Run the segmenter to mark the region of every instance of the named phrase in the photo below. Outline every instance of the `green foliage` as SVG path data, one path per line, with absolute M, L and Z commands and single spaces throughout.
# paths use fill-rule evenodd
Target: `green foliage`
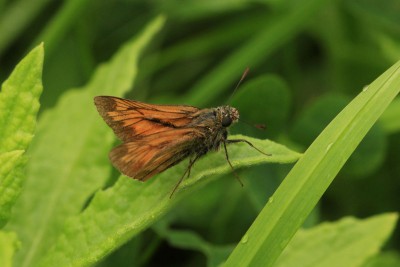
M 230 171 L 222 153 L 214 153 L 204 160 L 200 160 L 192 170 L 192 177 L 184 182 L 172 199 L 168 198 L 177 181 L 185 170 L 187 163 L 182 164 L 159 175 L 154 179 L 145 184 L 137 181 L 128 179 L 124 176 L 120 177 L 114 186 L 106 190 L 96 193 L 89 206 L 79 215 L 67 222 L 60 236 L 40 266 L 53 266 L 57 263 L 67 266 L 86 266 L 105 256 L 108 252 L 119 246 L 144 229 L 171 209 L 177 200 L 188 194 L 197 187 L 199 183 L 204 184 L 210 180 L 203 177 L 217 178 L 216 176 Z M 263 141 L 249 139 L 253 144 L 273 154 L 270 158 L 244 145 L 240 145 L 231 148 L 232 164 L 236 167 L 258 164 L 265 162 L 294 162 L 300 155 L 267 140 Z
M 2 228 L 10 218 L 12 208 L 16 200 L 20 193 L 23 179 L 23 171 L 25 166 L 26 160 L 24 153 L 28 147 L 33 137 L 36 124 L 36 117 L 39 107 L 39 100 L 42 90 L 42 85 L 41 81 L 43 61 L 43 45 L 40 45 L 25 57 L 17 66 L 11 75 L 2 85 L 0 96 L 0 200 L 0 228 Z
M 400 55 L 399 8 L 396 1 L 327 1 L 321 0 L 289 1 L 188 1 L 184 6 L 178 1 L 16 1 L 0 1 L 0 80 L 4 81 L 0 98 L 0 225 L 6 225 L 0 236 L 0 266 L 223 266 L 302 266 L 340 266 L 387 267 L 400 266 L 400 239 L 396 234 L 386 243 L 395 228 L 399 202 L 400 152 L 400 115 L 398 62 Z M 114 133 L 101 119 L 92 103 L 95 95 L 114 95 L 153 103 L 194 105 L 203 108 L 229 104 L 240 110 L 240 122 L 230 127 L 230 138 L 246 138 L 258 148 L 273 155 L 268 157 L 243 143 L 228 145 L 228 152 L 236 173 L 245 184 L 240 186 L 226 161 L 224 151 L 211 152 L 196 162 L 189 179 L 185 179 L 170 200 L 170 192 L 187 167 L 187 160 L 143 183 L 119 175 L 107 158 L 108 151 L 116 145 Z M 45 44 L 46 55 L 43 74 L 44 91 L 40 99 L 41 111 L 36 132 L 35 127 L 42 81 L 43 47 L 41 41 Z M 246 66 L 250 71 L 238 90 L 233 91 Z M 32 47 L 36 48 L 17 65 Z M 266 125 L 265 131 L 252 125 Z
M 271 266 L 275 261 L 294 234 L 304 221 L 344 164 L 369 130 L 400 90 L 400 61 L 399 61 L 359 94 L 351 103 L 347 105 L 323 131 L 310 146 L 299 161 L 292 169 L 245 235 L 247 241 L 239 243 L 226 262 L 226 266 Z
M 396 98 L 384 113 L 381 118 L 381 122 L 386 132 L 391 133 L 395 133 L 400 131 L 400 122 L 398 119 L 398 115 L 400 112 L 400 98 Z
M 0 231 L 0 262 L 1 266 L 6 267 L 12 267 L 13 265 L 13 257 L 15 253 L 15 252 L 19 247 L 20 245 L 17 239 L 17 237 L 15 233 L 10 232 L 6 232 Z
M 245 84 L 233 96 L 231 100 L 232 105 L 236 107 L 240 110 L 246 110 L 247 112 L 241 116 L 241 119 L 248 124 L 240 124 L 231 132 L 236 133 L 240 133 L 252 136 L 256 136 L 261 138 L 279 136 L 279 133 L 284 130 L 289 116 L 291 95 L 288 86 L 280 77 L 269 75 L 267 76 L 262 76 L 252 80 Z M 266 130 L 262 131 L 256 127 L 252 127 L 251 123 L 256 124 L 265 124 Z
M 360 266 L 372 255 L 378 252 L 384 241 L 389 237 L 395 226 L 398 216 L 395 214 L 385 214 L 361 220 L 350 217 L 346 217 L 338 222 L 330 223 L 323 223 L 311 229 L 298 231 L 291 242 L 286 248 L 277 261 L 275 266 L 279 267 L 302 266 L 319 266 L 323 267 L 336 266 Z
M 196 250 L 202 253 L 206 256 L 207 260 L 207 266 L 217 266 L 226 259 L 233 249 L 233 244 L 223 245 L 218 245 L 210 243 L 205 240 L 198 234 L 192 231 L 184 230 L 177 230 L 168 228 L 164 222 L 155 225 L 154 229 L 160 237 L 164 238 L 173 246 L 178 248 Z
M 339 112 L 343 109 L 350 100 L 346 97 L 342 95 L 326 95 L 321 97 L 306 109 L 305 109 L 296 122 L 292 127 L 291 138 L 300 144 L 304 145 L 305 147 L 309 146 L 318 135 Z M 343 170 L 347 175 L 354 177 L 362 177 L 372 173 L 379 168 L 383 161 L 386 150 L 386 136 L 380 125 L 375 125 L 364 138 L 356 150 L 346 163 L 346 165 Z M 308 131 L 304 133 L 303 129 L 308 129 Z M 374 153 L 369 153 L 369 151 L 374 151 Z M 393 109 L 393 102 L 391 106 Z
M 21 190 L 23 177 L 22 170 L 25 166 L 26 162 L 23 157 L 24 150 L 16 150 L 0 154 L 0 191 L 1 195 L 0 200 L 0 224 L 2 228 L 11 217 L 11 210 Z
M 387 252 L 381 253 L 375 256 L 370 258 L 364 265 L 361 266 L 365 267 L 395 267 L 399 266 L 400 262 L 400 258 L 398 254 L 394 251 L 389 251 L 391 252 Z
M 33 160 L 29 162 L 27 173 L 29 179 L 25 185 L 26 193 L 21 196 L 15 208 L 16 212 L 25 215 L 16 218 L 10 222 L 9 228 L 17 232 L 20 239 L 24 245 L 18 253 L 18 266 L 32 266 L 48 251 L 50 244 L 53 244 L 64 225 L 66 218 L 79 213 L 89 197 L 104 184 L 109 174 L 110 167 L 105 156 L 113 144 L 113 135 L 98 118 L 93 102 L 93 96 L 101 94 L 122 94 L 127 91 L 135 76 L 137 69 L 137 62 L 140 52 L 149 40 L 162 25 L 162 18 L 158 18 L 141 37 L 130 42 L 113 58 L 109 64 L 99 67 L 93 78 L 86 87 L 69 91 L 60 100 L 55 108 L 43 114 L 38 127 L 37 136 L 32 145 L 30 155 Z

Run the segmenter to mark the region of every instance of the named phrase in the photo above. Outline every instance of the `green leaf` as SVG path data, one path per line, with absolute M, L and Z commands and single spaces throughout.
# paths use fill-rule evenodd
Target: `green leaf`
M 188 103 L 198 106 L 203 106 L 216 97 L 222 92 L 221 88 L 226 89 L 237 81 L 243 71 L 249 63 L 253 64 L 249 67 L 253 68 L 262 63 L 279 46 L 295 36 L 306 24 L 308 20 L 324 1 L 320 0 L 307 0 L 295 5 L 290 5 L 290 10 L 282 15 L 281 13 L 272 19 L 270 23 L 266 23 L 260 27 L 260 31 L 251 38 L 245 41 L 243 45 L 237 49 L 227 58 L 212 70 L 208 71 L 208 75 L 194 85 L 191 90 L 183 99 Z
M 308 146 L 329 123 L 341 109 L 343 109 L 350 100 L 348 97 L 342 95 L 332 94 L 328 94 L 321 97 L 305 109 L 294 124 L 291 134 L 292 139 L 304 145 Z M 386 137 L 383 130 L 378 125 L 374 125 L 362 141 L 353 154 L 349 159 L 343 169 L 343 173 L 355 177 L 364 177 L 367 175 L 371 174 L 380 167 L 384 159 L 386 152 Z
M 396 98 L 389 106 L 385 112 L 381 115 L 380 121 L 384 129 L 387 133 L 392 134 L 396 133 L 400 131 L 400 122 L 399 118 L 400 112 L 400 98 Z
M 240 242 L 226 262 L 226 266 L 272 266 L 292 237 L 310 213 L 343 165 L 382 113 L 399 92 L 400 88 L 400 62 L 398 62 L 367 87 L 348 105 L 342 111 L 324 130 L 312 144 L 293 168 L 254 222 L 243 238 L 247 242 Z
M 14 150 L 16 151 L 7 152 L 0 155 L 0 228 L 2 228 L 7 222 L 11 216 L 11 210 L 16 200 L 19 195 L 21 190 L 23 177 L 22 172 L 26 162 L 23 157 L 24 151 L 22 150 Z
M 46 43 L 47 50 L 46 51 L 49 56 L 52 52 L 59 47 L 60 40 L 66 35 L 66 32 L 72 28 L 87 9 L 90 1 L 88 0 L 73 0 L 71 1 L 64 2 L 62 7 L 61 7 L 42 31 L 36 38 L 35 42 L 42 41 Z
M 248 0 L 238 1 L 220 1 L 216 2 L 211 0 L 206 0 L 200 1 L 192 0 L 185 2 L 185 5 L 182 5 L 180 1 L 173 0 L 169 1 L 156 0 L 154 4 L 158 5 L 160 9 L 164 12 L 169 14 L 170 16 L 177 17 L 180 19 L 191 19 L 200 17 L 205 16 L 210 16 L 210 14 L 217 14 L 233 10 L 243 9 L 252 2 Z
M 284 146 L 269 140 L 261 140 L 240 135 L 233 135 L 228 139 L 245 139 L 251 142 L 256 147 L 265 152 L 273 155 L 268 157 L 253 149 L 246 144 L 233 144 L 228 147 L 229 157 L 234 167 L 250 166 L 252 165 L 264 163 L 279 163 L 283 164 L 296 162 L 300 158 L 301 154 L 293 151 Z M 206 175 L 219 174 L 225 174 L 230 172 L 231 170 L 224 156 L 221 156 L 212 160 L 213 164 L 209 163 L 204 165 L 203 168 L 206 169 L 204 176 Z M 209 180 L 202 179 L 203 175 L 194 176 L 182 183 L 180 189 L 193 186 L 198 182 L 202 183 Z M 195 170 L 195 167 L 202 168 L 200 163 L 191 169 Z M 181 173 L 183 173 L 185 169 L 183 169 Z M 213 168 L 209 167 L 213 166 Z
M 0 57 L 3 56 L 4 52 L 20 35 L 30 27 L 36 16 L 41 13 L 48 3 L 52 1 L 48 0 L 27 1 L 20 0 L 9 2 L 5 8 L 0 1 L 0 10 L 2 15 L 0 18 L 0 30 L 1 34 L 0 43 Z
M 40 45 L 31 51 L 16 67 L 8 79 L 3 83 L 0 95 L 0 228 L 2 228 L 9 219 L 11 215 L 11 210 L 20 193 L 23 180 L 23 171 L 25 166 L 26 160 L 23 154 L 28 147 L 33 137 L 36 124 L 36 116 L 39 109 L 39 98 L 43 89 L 41 80 L 44 54 L 43 45 Z
M 7 80 L 3 83 L 0 95 L 0 153 L 7 152 L 14 150 L 25 150 L 32 139 L 36 124 L 36 115 L 40 105 L 38 100 L 43 88 L 41 80 L 44 54 L 43 45 L 40 45 L 34 49 L 20 62 Z
M 322 96 L 317 99 L 312 103 L 305 108 L 299 115 L 292 127 L 290 135 L 292 140 L 303 145 L 307 147 L 316 139 L 321 132 L 329 123 L 352 99 L 341 94 L 327 94 Z
M 55 264 L 63 266 L 88 266 L 94 263 L 147 227 L 173 207 L 178 200 L 189 194 L 199 186 L 217 178 L 216 175 L 232 172 L 226 161 L 224 153 L 220 151 L 209 155 L 199 160 L 192 169 L 190 178 L 185 180 L 171 199 L 169 197 L 173 188 L 187 167 L 187 161 L 162 173 L 145 183 L 122 176 L 113 187 L 97 193 L 88 207 L 78 216 L 68 221 L 62 234 L 51 249 L 47 251 L 46 258 L 39 266 L 54 266 Z M 257 147 L 274 155 L 269 157 L 260 153 L 246 144 L 233 144 L 228 147 L 231 161 L 235 168 L 270 162 L 286 163 L 295 161 L 299 158 L 299 154 L 291 151 L 284 147 L 268 140 L 261 140 L 246 138 Z M 232 136 L 231 138 L 245 138 L 242 136 Z
M 175 230 L 169 229 L 164 223 L 160 223 L 155 225 L 153 228 L 162 238 L 166 239 L 171 246 L 178 248 L 198 251 L 202 253 L 206 256 L 207 260 L 207 266 L 210 267 L 217 266 L 226 259 L 226 258 L 233 249 L 233 245 L 218 245 L 212 244 L 203 239 L 200 235 L 193 231 L 183 230 Z
M 5 267 L 12 267 L 13 265 L 13 258 L 16 250 L 20 247 L 20 243 L 18 242 L 16 234 L 12 232 L 6 232 L 0 231 L 0 266 Z
M 400 255 L 398 251 L 390 251 L 388 252 L 383 252 L 375 256 L 370 258 L 366 263 L 361 266 L 363 267 L 396 267 L 400 266 Z
M 395 214 L 384 214 L 361 220 L 350 217 L 345 218 L 333 223 L 323 223 L 317 226 L 307 230 L 299 230 L 279 258 L 274 266 L 279 267 L 288 267 L 293 266 L 297 267 L 306 266 L 332 267 L 339 266 L 359 266 L 369 258 L 377 253 L 394 230 L 398 216 Z
M 10 228 L 17 233 L 23 245 L 16 257 L 17 266 L 34 266 L 40 258 L 46 255 L 49 247 L 53 243 L 68 217 L 79 213 L 89 197 L 104 184 L 109 175 L 110 165 L 106 156 L 114 140 L 113 133 L 106 126 L 98 114 L 93 103 L 93 96 L 100 94 L 122 95 L 131 87 L 137 71 L 137 61 L 143 50 L 157 31 L 161 28 L 164 19 L 160 17 L 153 21 L 140 36 L 127 43 L 110 62 L 99 67 L 89 84 L 82 88 L 69 91 L 61 97 L 55 108 L 44 113 L 39 122 L 37 137 L 32 144 L 31 157 L 27 170 L 28 180 L 22 195 L 15 208 L 18 216 L 10 222 Z

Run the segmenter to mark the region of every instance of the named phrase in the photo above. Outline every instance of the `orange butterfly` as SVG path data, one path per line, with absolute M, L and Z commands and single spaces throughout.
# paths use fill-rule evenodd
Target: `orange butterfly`
M 221 106 L 216 108 L 200 109 L 192 106 L 180 105 L 156 105 L 109 96 L 96 96 L 94 101 L 99 113 L 123 143 L 112 150 L 109 155 L 112 164 L 122 173 L 137 180 L 146 181 L 154 175 L 163 171 L 190 157 L 189 166 L 172 191 L 171 197 L 187 173 L 189 178 L 191 168 L 196 160 L 211 150 L 218 150 L 223 145 L 228 163 L 233 170 L 225 144 L 241 142 L 245 142 L 263 154 L 268 155 L 255 147 L 248 141 L 243 139 L 227 140 L 227 128 L 233 123 L 237 122 L 239 118 L 238 110 L 229 106 Z

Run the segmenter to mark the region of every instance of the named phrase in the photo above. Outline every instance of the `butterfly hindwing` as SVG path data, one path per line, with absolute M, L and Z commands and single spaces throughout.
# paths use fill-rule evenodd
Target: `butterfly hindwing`
M 188 156 L 192 153 L 192 146 L 194 141 L 202 137 L 197 132 L 190 128 L 186 129 L 172 130 L 145 137 L 141 140 L 124 143 L 113 149 L 110 153 L 110 159 L 114 166 L 124 174 L 138 180 L 144 181 L 156 174 L 178 163 Z

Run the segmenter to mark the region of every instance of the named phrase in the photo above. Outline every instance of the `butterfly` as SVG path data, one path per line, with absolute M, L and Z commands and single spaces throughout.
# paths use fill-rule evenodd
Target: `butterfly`
M 227 148 L 227 144 L 242 142 L 246 143 L 263 154 L 268 155 L 257 148 L 247 140 L 241 139 L 228 139 L 228 127 L 239 121 L 239 113 L 237 109 L 228 105 L 212 108 L 200 109 L 196 107 L 185 105 L 156 105 L 110 96 L 95 96 L 94 102 L 99 113 L 107 124 L 111 127 L 117 137 L 121 140 L 122 144 L 112 149 L 109 155 L 110 160 L 116 169 L 125 175 L 144 182 L 157 174 L 177 164 L 188 157 L 189 163 L 188 167 L 174 188 L 170 196 L 172 196 L 186 175 L 189 177 L 191 169 L 195 162 L 209 151 L 217 151 L 222 145 L 228 163 L 233 170 L 233 167 L 229 159 Z M 234 173 L 241 184 L 239 177 Z

